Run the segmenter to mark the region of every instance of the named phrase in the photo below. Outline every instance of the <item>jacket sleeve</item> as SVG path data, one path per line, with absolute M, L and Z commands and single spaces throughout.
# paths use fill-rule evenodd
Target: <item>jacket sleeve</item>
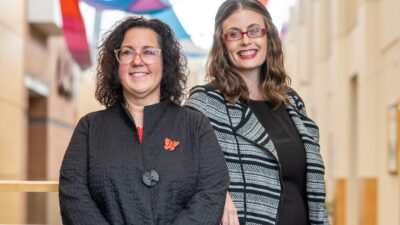
M 207 109 L 208 103 L 208 99 L 205 88 L 201 86 L 195 86 L 190 90 L 189 97 L 185 103 L 184 107 L 200 112 L 208 117 L 208 113 Z
M 309 135 L 311 135 L 315 142 L 319 145 L 319 129 L 317 125 L 312 119 L 308 117 L 306 110 L 306 107 L 304 102 L 297 92 L 295 90 L 291 89 L 290 88 L 288 95 L 289 101 L 292 106 L 297 110 L 302 117 L 302 120 L 308 130 Z
M 290 103 L 304 116 L 307 116 L 306 108 L 304 103 L 302 99 L 299 95 L 294 89 L 290 89 L 288 95 Z
M 182 210 L 173 224 L 176 225 L 187 225 L 191 224 L 202 225 L 215 225 L 220 224 L 224 206 L 226 193 L 229 183 L 229 175 L 225 160 L 214 132 L 208 120 L 205 116 L 201 115 L 201 120 L 198 131 L 197 138 L 197 144 L 196 151 L 198 151 L 199 163 L 199 180 L 197 188 L 198 192 L 191 199 L 184 210 Z
M 321 169 L 311 171 L 310 169 L 307 173 L 307 188 L 309 185 L 312 192 L 308 193 L 309 218 L 312 220 L 312 224 L 317 224 L 330 225 L 327 211 L 325 201 L 325 183 L 323 178 L 324 174 L 324 169 L 322 157 L 318 152 L 320 151 L 319 144 L 319 130 L 317 125 L 307 116 L 305 104 L 297 92 L 291 89 L 288 95 L 290 103 L 296 108 L 296 110 L 302 114 L 302 121 L 308 131 L 308 133 L 314 140 L 317 145 L 317 152 L 313 154 L 313 167 L 319 164 L 319 167 L 323 169 L 321 173 Z
M 88 177 L 88 143 L 89 121 L 88 115 L 81 119 L 75 129 L 63 160 L 60 172 L 59 187 L 59 201 L 63 225 L 107 225 L 109 224 L 103 216 L 91 196 L 88 186 L 87 175 Z

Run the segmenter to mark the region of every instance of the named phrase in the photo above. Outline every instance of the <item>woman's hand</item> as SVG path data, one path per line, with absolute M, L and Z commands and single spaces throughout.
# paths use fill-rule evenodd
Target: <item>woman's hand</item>
M 237 209 L 235 207 L 229 192 L 227 192 L 223 216 L 222 218 L 221 225 L 239 225 L 239 221 L 237 213 Z

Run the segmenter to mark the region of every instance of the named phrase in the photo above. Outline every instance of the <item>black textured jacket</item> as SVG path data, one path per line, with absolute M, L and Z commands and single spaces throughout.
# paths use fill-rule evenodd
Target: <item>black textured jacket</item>
M 214 132 L 207 118 L 201 114 L 181 107 L 167 100 L 144 108 L 144 121 L 143 142 L 140 144 L 135 125 L 130 115 L 122 104 L 118 103 L 105 110 L 91 113 L 81 119 L 75 130 L 63 160 L 60 172 L 60 185 L 59 196 L 62 219 L 64 225 L 101 225 L 105 224 L 122 225 L 157 225 L 180 224 L 184 225 L 197 224 L 211 225 L 218 224 L 222 216 L 225 198 L 225 194 L 229 184 L 229 178 L 225 161 Z M 154 170 L 160 176 L 153 176 L 151 184 L 142 181 L 143 173 Z

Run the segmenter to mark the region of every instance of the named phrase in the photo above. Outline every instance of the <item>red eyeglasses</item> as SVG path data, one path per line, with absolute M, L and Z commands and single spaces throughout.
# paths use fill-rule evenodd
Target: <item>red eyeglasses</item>
M 245 34 L 250 38 L 256 38 L 264 36 L 268 31 L 266 28 L 252 28 L 248 30 L 244 32 L 243 32 L 239 30 L 231 30 L 224 34 L 223 35 L 224 39 L 227 41 L 235 41 L 240 40 L 242 39 L 244 34 Z

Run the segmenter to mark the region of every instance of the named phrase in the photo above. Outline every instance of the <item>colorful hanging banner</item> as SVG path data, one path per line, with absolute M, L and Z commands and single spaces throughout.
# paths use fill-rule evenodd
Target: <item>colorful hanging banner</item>
M 263 5 L 267 6 L 268 2 L 268 0 L 260 0 L 260 1 Z
M 140 14 L 150 13 L 160 11 L 166 9 L 170 7 L 170 5 L 163 2 L 159 0 L 82 0 L 86 3 L 90 5 L 99 10 L 110 9 L 116 10 L 120 10 L 133 13 Z
M 83 70 L 88 68 L 92 65 L 89 50 L 84 24 L 80 13 L 79 6 L 79 0 L 60 0 L 61 12 L 62 12 L 63 28 L 62 27 L 64 37 L 69 50 L 73 59 L 80 67 Z

